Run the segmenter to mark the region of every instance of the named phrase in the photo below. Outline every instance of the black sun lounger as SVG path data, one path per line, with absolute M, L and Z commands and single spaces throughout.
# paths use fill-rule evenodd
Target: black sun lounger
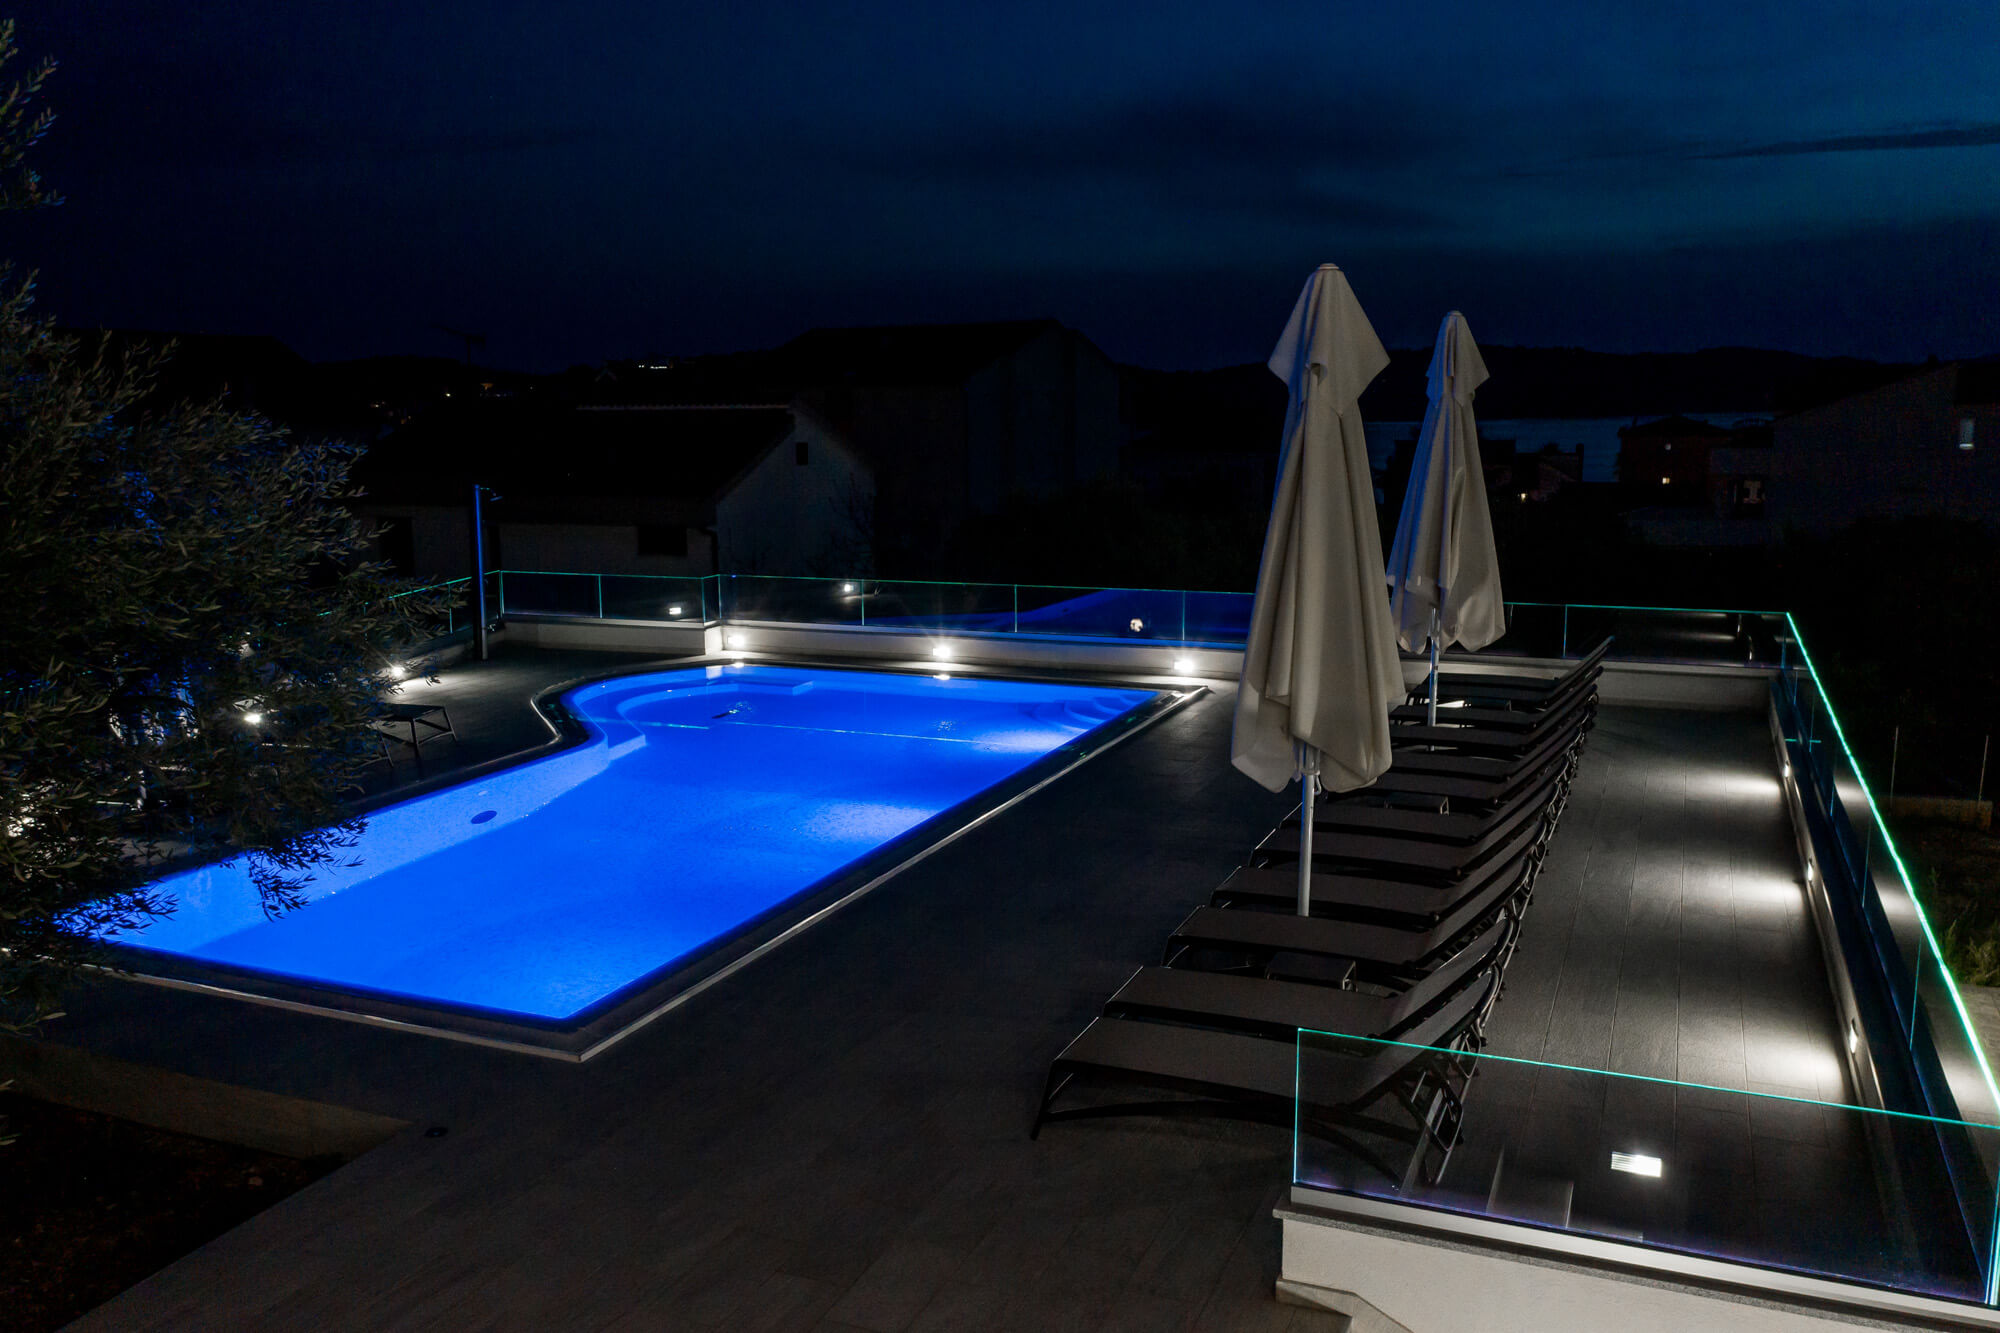
M 1552 755 L 1575 752 L 1582 743 L 1585 729 L 1579 725 L 1542 734 L 1536 743 L 1517 749 L 1498 752 L 1464 751 L 1448 745 L 1432 746 L 1413 745 L 1395 750 L 1389 774 L 1419 774 L 1469 778 L 1488 781 L 1505 781 L 1539 765 Z M 1400 726 L 1392 734 L 1392 740 L 1399 738 Z
M 1503 818 L 1486 823 L 1466 840 L 1458 841 L 1412 833 L 1366 833 L 1341 829 L 1316 831 L 1313 846 L 1314 869 L 1327 870 L 1345 864 L 1392 868 L 1389 876 L 1458 880 L 1475 871 L 1527 829 L 1539 828 L 1554 808 L 1557 784 L 1550 782 L 1536 794 L 1509 807 Z M 1280 827 L 1269 834 L 1258 845 L 1252 857 L 1259 865 L 1295 863 L 1301 854 L 1300 829 Z M 1419 819 L 1439 820 L 1456 817 L 1418 814 Z
M 1354 801 L 1331 801 L 1314 804 L 1313 819 L 1315 830 L 1346 831 L 1470 844 L 1509 821 L 1528 805 L 1546 805 L 1558 799 L 1568 779 L 1566 764 L 1552 763 L 1539 770 L 1532 785 L 1524 785 L 1501 800 L 1475 803 L 1478 808 L 1451 812 Z M 1302 810 L 1295 810 L 1282 820 L 1280 827 L 1295 829 L 1301 827 Z
M 1300 1130 L 1347 1147 L 1393 1180 L 1412 1185 L 1433 1148 L 1448 1157 L 1454 1142 L 1466 1073 L 1454 1052 L 1476 1042 L 1475 1025 L 1497 991 L 1499 977 L 1490 973 L 1480 982 L 1462 988 L 1407 1030 L 1395 1045 L 1357 1045 L 1349 1052 L 1315 1049 L 1305 1098 L 1299 1099 L 1297 1042 L 1131 1018 L 1101 1017 L 1092 1021 L 1052 1063 L 1030 1138 L 1047 1122 L 1121 1115 L 1205 1115 L 1251 1120 Z M 1058 1110 L 1057 1101 L 1079 1083 L 1146 1087 L 1169 1095 L 1131 1102 L 1085 1104 Z M 1409 1155 L 1400 1170 L 1354 1137 L 1373 1134 L 1404 1146 Z M 1403 1112 L 1393 1121 L 1379 1104 L 1390 1101 Z M 1442 1174 L 1443 1161 L 1426 1178 Z
M 1553 676 L 1440 670 L 1438 679 L 1440 700 L 1491 700 L 1522 709 L 1533 709 L 1545 707 L 1594 682 L 1602 672 L 1602 664 L 1614 639 L 1609 635 L 1562 673 Z M 1409 689 L 1408 700 L 1415 704 L 1428 698 L 1428 678 Z
M 1450 725 L 1441 713 L 1440 723 L 1431 726 L 1420 722 L 1395 722 L 1389 730 L 1398 760 L 1412 747 L 1446 746 L 1460 752 L 1514 755 L 1536 749 L 1550 737 L 1568 735 L 1571 731 L 1586 730 L 1594 723 L 1596 695 L 1592 693 L 1577 697 L 1555 709 L 1532 715 L 1533 725 L 1526 729 L 1503 729 L 1490 726 Z
M 1141 968 L 1104 1004 L 1106 1016 L 1150 1018 L 1228 1029 L 1288 1040 L 1301 1028 L 1380 1038 L 1395 1038 L 1432 1005 L 1496 964 L 1511 932 L 1511 922 L 1498 918 L 1427 973 L 1389 994 L 1234 973 L 1159 966 Z
M 1389 979 L 1434 968 L 1464 933 L 1510 910 L 1518 912 L 1532 886 L 1541 861 L 1525 852 L 1417 928 L 1381 922 L 1207 906 L 1196 908 L 1169 937 L 1161 961 L 1171 966 L 1192 956 L 1224 955 L 1262 971 L 1275 956 L 1296 954 L 1353 960 L 1362 979 Z
M 1488 777 L 1413 771 L 1398 763 L 1370 786 L 1339 793 L 1322 793 L 1316 807 L 1336 805 L 1353 806 L 1380 805 L 1438 808 L 1446 803 L 1453 808 L 1490 809 L 1509 801 L 1553 772 L 1567 781 L 1579 756 L 1575 746 L 1551 746 L 1536 766 Z
M 1468 897 L 1519 875 L 1522 859 L 1541 856 L 1547 824 L 1522 829 L 1482 870 L 1456 881 L 1435 885 L 1381 875 L 1314 872 L 1309 881 L 1311 916 L 1370 922 L 1401 930 L 1424 931 L 1436 927 Z M 1279 868 L 1245 867 L 1236 870 L 1212 893 L 1210 906 L 1296 913 L 1298 875 L 1295 863 Z
M 1545 712 L 1488 706 L 1448 705 L 1440 707 L 1437 713 L 1438 725 L 1485 728 L 1505 732 L 1533 732 L 1543 724 Z M 1428 707 L 1422 704 L 1406 704 L 1392 708 L 1389 715 L 1392 723 L 1399 725 L 1427 725 Z

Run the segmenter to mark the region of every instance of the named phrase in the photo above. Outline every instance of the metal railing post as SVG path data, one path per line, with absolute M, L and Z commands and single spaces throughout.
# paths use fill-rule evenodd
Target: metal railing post
M 1012 607 L 1012 633 L 1019 634 L 1019 584 L 1011 585 Z
M 1188 641 L 1188 627 L 1187 604 L 1188 594 L 1186 590 L 1180 590 L 1179 594 L 1180 606 L 1180 642 L 1184 644 Z
M 1559 658 L 1567 659 L 1567 640 L 1569 613 L 1569 604 L 1564 604 L 1562 616 L 1561 641 L 1559 651 Z
M 596 619 L 604 619 L 602 577 L 601 574 L 593 574 L 596 596 Z

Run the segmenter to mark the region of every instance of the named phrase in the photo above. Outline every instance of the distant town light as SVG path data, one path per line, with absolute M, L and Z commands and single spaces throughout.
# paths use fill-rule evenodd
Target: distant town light
M 1661 1158 L 1648 1155 L 1614 1151 L 1611 1155 L 1611 1169 L 1638 1175 L 1656 1178 L 1661 1177 L 1663 1165 Z
M 1668 485 L 1670 479 L 1666 476 L 1662 476 L 1660 480 L 1662 485 Z
M 254 726 L 261 725 L 264 719 L 263 713 L 256 711 L 247 711 L 242 716 L 244 721 L 247 725 Z
M 855 584 L 851 582 L 846 582 L 842 584 L 841 590 L 843 594 L 853 594 L 856 590 Z
M 1528 493 L 1524 491 L 1520 493 L 1519 498 L 1522 501 L 1526 501 L 1528 497 Z

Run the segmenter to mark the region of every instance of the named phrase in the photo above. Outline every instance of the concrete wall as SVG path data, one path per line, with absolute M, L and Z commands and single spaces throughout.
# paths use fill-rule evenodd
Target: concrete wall
M 508 522 L 496 511 L 487 515 L 488 567 L 615 574 L 644 574 L 700 577 L 715 572 L 714 536 L 670 513 L 660 514 L 661 526 L 680 526 L 685 533 L 687 554 L 679 557 L 639 554 L 640 527 L 628 516 L 592 521 L 586 514 L 564 522 Z M 362 513 L 372 521 L 405 520 L 410 524 L 412 563 L 410 576 L 429 581 L 461 577 L 470 573 L 469 500 L 467 506 L 388 504 L 362 506 Z M 385 554 L 379 541 L 375 558 Z
M 1119 384 L 1114 366 L 1085 338 L 1067 329 L 1051 328 L 974 376 L 966 384 L 968 502 L 975 512 L 993 513 L 1013 494 L 1050 495 L 1117 470 L 1123 435 L 1119 417 Z
M 716 529 L 721 571 L 733 573 L 782 573 L 792 575 L 864 575 L 872 571 L 875 488 L 869 469 L 856 452 L 808 412 L 796 412 L 793 431 L 776 447 L 767 453 L 716 502 Z M 805 442 L 806 462 L 798 462 L 797 443 Z
M 1864 517 L 1946 516 L 2000 522 L 2000 410 L 1990 407 L 1957 408 L 1953 403 L 1958 368 L 1947 365 L 1881 388 L 1777 420 L 1773 425 L 1771 518 L 1810 534 L 1836 531 Z M 1970 452 L 1957 448 L 1960 417 L 1971 414 L 1984 433 Z
M 688 551 L 684 557 L 640 554 L 640 528 L 634 523 L 526 523 L 505 521 L 492 524 L 488 557 L 491 567 L 523 570 L 576 571 L 609 574 L 644 574 L 700 577 L 714 571 L 714 538 L 703 530 L 682 526 Z
M 357 507 L 364 519 L 377 526 L 394 519 L 408 522 L 410 529 L 411 576 L 426 580 L 439 580 L 464 576 L 470 568 L 469 493 L 466 506 L 365 503 Z M 389 559 L 389 551 L 379 538 L 372 559 Z
M 1856 1322 L 1778 1294 L 1778 1277 L 1750 1269 L 1735 1269 L 1740 1282 L 1770 1286 L 1770 1297 L 1731 1294 L 1691 1282 L 1670 1282 L 1550 1259 L 1526 1259 L 1497 1250 L 1356 1225 L 1283 1210 L 1283 1262 L 1278 1294 L 1282 1301 L 1348 1312 L 1352 1296 L 1409 1333 L 1547 1333 L 1551 1330 L 1616 1330 L 1620 1333 L 1677 1333 L 1727 1329 L 1734 1333 L 1821 1333 L 1825 1330 L 1853 1330 Z M 1884 1294 L 1881 1298 L 1916 1312 L 1943 1311 L 1967 1317 L 1966 1327 L 2000 1328 L 2000 1312 Z M 1869 1320 L 1877 1327 L 1939 1326 L 1912 1324 L 1885 1312 Z M 1614 1249 L 1606 1243 L 1585 1242 L 1579 1248 Z M 1356 1328 L 1373 1313 L 1357 1309 Z

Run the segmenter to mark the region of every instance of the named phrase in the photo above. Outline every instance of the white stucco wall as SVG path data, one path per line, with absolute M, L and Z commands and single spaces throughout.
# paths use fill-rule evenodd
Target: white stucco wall
M 872 570 L 872 517 L 875 493 L 871 475 L 859 457 L 812 416 L 802 411 L 794 415 L 794 429 L 732 485 L 716 503 L 716 530 L 722 573 L 857 574 Z M 797 462 L 797 443 L 803 439 L 807 448 L 806 463 Z

